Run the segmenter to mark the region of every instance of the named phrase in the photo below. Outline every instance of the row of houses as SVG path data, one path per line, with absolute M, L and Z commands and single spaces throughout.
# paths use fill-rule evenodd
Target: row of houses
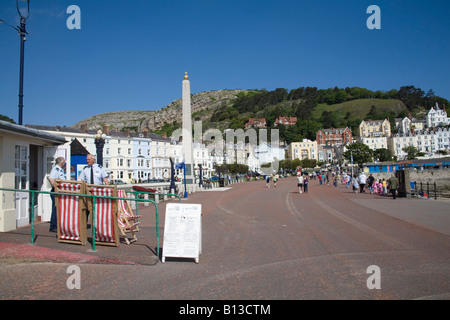
M 266 118 L 250 118 L 248 122 L 246 122 L 244 126 L 245 130 L 252 128 L 257 129 L 266 129 L 267 127 L 267 123 Z M 283 116 L 279 116 L 275 121 L 274 123 L 274 127 L 281 125 L 289 126 L 298 124 L 297 123 L 297 117 Z
M 125 130 L 123 132 L 110 130 L 108 126 L 104 126 L 102 131 L 105 135 L 105 141 L 103 149 L 103 166 L 109 174 L 110 179 L 119 179 L 126 183 L 145 182 L 154 179 L 169 179 L 171 171 L 170 158 L 175 163 L 181 163 L 184 159 L 181 142 L 156 134 L 145 131 L 141 133 L 136 133 Z M 208 145 L 194 141 L 193 148 L 194 175 L 198 177 L 201 169 L 203 177 L 208 178 L 215 174 L 215 166 L 226 163 L 230 164 L 235 163 L 248 165 L 250 171 L 259 172 L 262 164 L 271 162 L 275 159 L 283 160 L 285 156 L 284 148 L 274 147 L 266 142 L 259 145 L 252 145 L 248 143 L 243 147 L 236 144 L 215 145 L 213 142 Z M 70 145 L 72 152 L 71 177 L 76 180 L 79 173 L 86 164 L 84 155 L 97 153 L 95 141 L 96 130 L 89 130 L 83 125 L 80 129 L 68 127 L 27 125 L 29 128 L 64 137 L 66 145 Z M 175 174 L 181 177 L 183 172 L 177 168 Z M 74 154 L 75 150 L 82 150 L 86 151 Z
M 372 133 L 367 135 L 362 134 L 367 123 L 363 121 L 360 127 L 360 136 L 354 139 L 350 134 L 346 135 L 351 130 L 348 128 L 321 130 L 318 132 L 316 141 L 303 140 L 303 142 L 293 142 L 288 147 L 288 158 L 292 160 L 295 159 L 315 159 L 322 162 L 330 163 L 343 161 L 341 155 L 345 152 L 345 148 L 348 144 L 357 142 L 367 145 L 371 150 L 386 149 L 390 151 L 393 156 L 400 160 L 406 158 L 408 154 L 404 149 L 410 146 L 417 148 L 419 152 L 424 153 L 425 156 L 432 157 L 439 152 L 450 150 L 450 129 L 446 127 L 431 128 L 405 133 L 396 133 L 392 135 L 388 135 L 380 134 L 380 131 L 364 131 Z M 386 120 L 378 123 L 390 122 Z M 387 133 L 391 130 L 387 128 Z M 390 124 L 385 127 L 389 128 Z

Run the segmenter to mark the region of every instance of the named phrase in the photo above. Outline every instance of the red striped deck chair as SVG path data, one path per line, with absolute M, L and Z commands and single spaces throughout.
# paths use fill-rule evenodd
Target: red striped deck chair
M 57 234 L 58 242 L 74 243 L 84 245 L 87 243 L 86 227 L 87 227 L 84 197 L 78 196 L 85 193 L 85 187 L 86 183 L 83 181 L 74 181 L 56 180 L 57 186 L 55 192 L 61 193 L 74 194 L 72 195 L 55 195 L 55 203 L 57 210 Z
M 117 200 L 115 199 L 96 198 L 95 206 L 95 210 L 90 210 L 95 216 L 95 243 L 101 245 L 105 245 L 118 246 L 119 244 L 118 226 L 117 215 Z M 88 194 L 98 196 L 117 197 L 117 186 L 91 185 L 87 185 Z M 92 208 L 93 201 L 92 197 L 90 203 L 90 208 Z
M 138 219 L 141 217 L 132 214 L 132 210 L 127 200 L 119 199 L 118 202 L 118 219 L 119 229 L 121 233 L 125 238 L 125 241 L 128 245 L 133 242 L 137 241 L 137 237 L 134 233 L 139 231 L 139 223 Z M 117 192 L 119 198 L 126 198 L 124 190 L 118 190 Z M 127 233 L 131 233 L 133 239 L 128 239 Z

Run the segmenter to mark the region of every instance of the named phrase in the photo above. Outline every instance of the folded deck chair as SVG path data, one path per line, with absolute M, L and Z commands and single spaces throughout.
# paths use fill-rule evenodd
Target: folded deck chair
M 121 233 L 125 238 L 126 243 L 129 244 L 138 240 L 134 232 L 139 232 L 139 220 L 140 216 L 133 215 L 131 208 L 127 200 L 119 199 L 118 202 L 118 217 L 119 229 Z M 126 198 L 124 190 L 118 190 L 118 198 Z M 126 233 L 131 233 L 132 239 L 128 239 Z
M 70 181 L 56 179 L 57 187 L 55 192 L 60 193 L 65 193 L 71 195 L 55 195 L 55 203 L 57 210 L 57 234 L 58 242 L 74 243 L 84 245 L 87 243 L 86 227 L 87 229 L 85 201 L 79 195 L 85 193 L 85 187 L 86 183 L 83 181 Z
M 95 226 L 95 244 L 104 245 L 119 246 L 119 243 L 117 212 L 117 199 L 100 198 L 103 197 L 117 197 L 117 186 L 93 185 L 87 184 L 87 194 L 98 196 L 95 201 L 95 210 L 93 207 L 92 209 L 93 201 L 92 197 L 90 200 L 90 211 L 94 213 L 93 219 L 95 219 L 94 228 Z

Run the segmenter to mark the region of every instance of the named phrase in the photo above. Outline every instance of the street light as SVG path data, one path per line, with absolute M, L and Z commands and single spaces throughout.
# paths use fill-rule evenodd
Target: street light
M 96 146 L 97 159 L 97 163 L 102 166 L 103 166 L 103 150 L 105 142 L 107 136 L 101 131 L 103 130 L 98 130 L 96 134 L 94 136 L 95 141 L 94 142 Z
M 19 35 L 21 40 L 20 53 L 20 63 L 19 86 L 19 119 L 18 121 L 19 125 L 23 125 L 23 89 L 24 67 L 24 44 L 26 40 L 26 21 L 29 16 L 29 10 L 30 0 L 20 0 L 20 2 L 26 2 L 25 8 L 20 8 L 19 4 L 19 0 L 16 0 L 16 7 L 20 17 L 20 26 L 14 27 L 10 25 L 4 21 L 0 19 L 0 23 L 4 23 L 17 31 Z

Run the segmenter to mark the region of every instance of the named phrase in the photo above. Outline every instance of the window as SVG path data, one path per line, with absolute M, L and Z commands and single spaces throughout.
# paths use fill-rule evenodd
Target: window
M 15 189 L 27 189 L 28 164 L 28 147 L 26 146 L 20 146 L 16 145 L 15 148 Z

